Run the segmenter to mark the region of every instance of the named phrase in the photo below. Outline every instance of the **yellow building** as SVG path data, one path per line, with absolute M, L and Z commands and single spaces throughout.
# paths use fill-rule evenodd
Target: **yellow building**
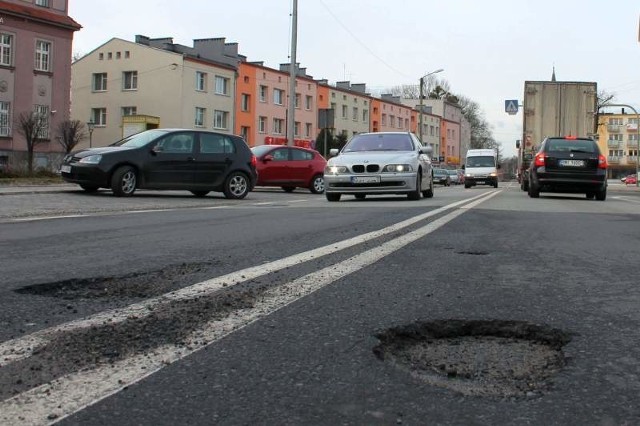
M 607 156 L 609 167 L 609 178 L 617 179 L 636 172 L 639 148 L 638 141 L 638 117 L 634 114 L 628 114 L 624 113 L 612 114 L 610 113 L 600 114 L 598 125 L 598 142 L 601 152 Z

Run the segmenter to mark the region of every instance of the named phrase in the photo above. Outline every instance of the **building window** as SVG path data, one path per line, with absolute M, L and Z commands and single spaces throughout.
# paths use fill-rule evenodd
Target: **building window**
M 395 127 L 395 115 L 390 115 L 389 118 L 389 126 L 391 127 Z
M 35 0 L 35 5 L 45 7 L 49 7 L 49 0 Z
M 207 90 L 207 73 L 205 72 L 196 71 L 196 90 L 200 92 L 203 92 Z
M 353 121 L 357 121 L 358 117 L 358 109 L 357 107 L 353 107 L 352 115 L 352 119 Z
M 381 119 L 381 125 L 386 126 L 387 122 L 387 116 L 386 114 L 382 114 Z
M 122 116 L 128 116 L 137 115 L 137 107 L 135 106 L 124 106 L 126 107 L 122 107 L 121 112 L 122 110 Z
M 35 105 L 35 115 L 38 121 L 38 128 L 39 130 L 37 136 L 38 139 L 49 139 L 49 106 L 45 105 Z
M 127 71 L 123 72 L 123 89 L 126 90 L 137 90 L 137 82 L 138 76 L 137 71 Z
M 244 94 L 244 92 L 241 96 L 241 111 L 246 112 L 250 111 L 250 95 L 248 94 Z
M 276 134 L 284 134 L 284 119 L 274 118 L 273 123 L 273 133 Z
M 106 126 L 107 112 L 106 108 L 93 108 L 91 111 L 91 120 L 94 124 L 95 126 L 99 126 L 103 127 Z
M 342 118 L 345 119 L 348 117 L 348 110 L 346 105 L 342 105 Z
M 608 122 L 610 122 L 607 124 L 614 125 L 622 125 L 623 123 L 623 119 L 621 118 L 609 118 Z
M 300 108 L 301 96 L 301 94 L 297 93 L 295 95 L 295 108 Z
M 364 109 L 362 112 L 362 121 L 364 122 L 368 122 L 369 118 L 368 117 L 368 110 Z
M 11 129 L 10 122 L 11 124 L 10 108 L 11 104 L 8 102 L 0 102 L 0 136 L 10 136 L 10 127 Z
M 94 73 L 93 76 L 93 90 L 94 92 L 101 91 L 106 91 L 107 89 L 107 73 Z
M 249 138 L 250 128 L 246 126 L 241 126 L 240 130 L 240 134 L 243 139 L 249 144 L 250 143 Z
M 313 97 L 308 95 L 307 95 L 305 99 L 305 109 L 307 110 L 311 110 L 312 108 L 313 101 Z
M 312 129 L 312 123 L 306 123 L 305 126 L 305 137 L 307 138 L 311 137 Z
M 294 122 L 294 136 L 298 137 L 300 134 L 300 122 L 296 122 L 298 121 Z
M 259 93 L 259 101 L 262 102 L 267 102 L 267 96 L 268 90 L 267 86 L 261 85 L 260 84 Z
M 125 59 L 129 59 L 130 57 L 130 51 L 125 51 L 124 54 Z
M 259 133 L 266 133 L 267 131 L 267 117 L 263 116 L 260 116 L 259 119 L 258 125 L 258 129 Z
M 0 65 L 6 66 L 10 66 L 14 63 L 12 61 L 13 59 L 13 36 L 9 34 L 2 33 L 0 36 Z
M 274 89 L 274 104 L 279 105 L 283 105 L 284 93 L 284 91 L 280 89 Z
M 51 43 L 46 41 L 41 40 L 37 40 L 36 43 L 35 66 L 35 70 L 47 72 L 50 71 L 50 67 Z
M 196 107 L 195 110 L 195 118 L 194 125 L 197 127 L 204 127 L 205 125 L 205 118 L 206 108 Z
M 228 112 L 226 111 L 214 110 L 214 118 L 213 127 L 216 129 L 228 130 Z
M 219 76 L 215 76 L 215 92 L 216 94 L 225 95 L 229 95 L 229 79 L 224 77 Z
M 116 59 L 120 59 L 121 57 L 121 52 L 117 51 L 119 52 L 116 52 Z

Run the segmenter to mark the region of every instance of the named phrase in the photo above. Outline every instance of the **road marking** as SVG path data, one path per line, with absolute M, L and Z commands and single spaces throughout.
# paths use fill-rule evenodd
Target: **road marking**
M 200 342 L 201 346 L 187 343 L 182 347 L 167 345 L 153 349 L 150 353 L 139 354 L 105 366 L 69 374 L 15 396 L 0 403 L 0 419 L 3 424 L 47 424 L 53 414 L 56 422 L 96 403 L 143 379 L 169 365 L 211 344 L 225 336 L 263 318 L 292 303 L 342 278 L 376 262 L 413 242 L 433 232 L 469 210 L 457 209 L 423 226 L 335 264 L 316 271 L 267 291 L 253 307 L 234 312 L 226 318 L 212 321 L 191 334 L 188 342 Z M 462 205 L 470 201 L 484 202 L 498 193 L 493 191 L 489 196 L 485 193 L 406 220 L 377 231 L 317 249 L 302 253 L 307 260 L 326 254 L 325 250 L 340 250 L 358 243 L 405 227 L 436 214 Z M 301 260 L 299 254 L 228 275 L 237 277 L 241 272 L 243 281 L 265 274 L 264 270 L 282 269 Z M 218 289 L 219 278 L 199 283 L 189 288 Z M 203 295 L 199 290 L 187 293 Z M 166 295 L 176 297 L 177 292 Z M 181 297 L 187 297 L 186 291 Z
M 640 203 L 640 201 L 636 199 L 630 198 L 626 196 L 613 196 L 615 197 L 611 197 L 611 198 L 633 203 Z

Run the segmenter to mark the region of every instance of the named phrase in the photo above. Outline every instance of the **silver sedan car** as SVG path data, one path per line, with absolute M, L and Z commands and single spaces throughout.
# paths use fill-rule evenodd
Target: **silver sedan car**
M 358 199 L 364 199 L 367 194 L 404 194 L 411 200 L 419 200 L 421 195 L 427 198 L 433 197 L 433 179 L 431 162 L 429 156 L 432 151 L 430 147 L 424 147 L 414 133 L 404 132 L 377 132 L 375 133 L 363 133 L 353 136 L 340 152 L 336 148 L 330 151 L 331 156 L 324 171 L 325 194 L 328 201 L 339 201 L 343 194 L 353 195 Z

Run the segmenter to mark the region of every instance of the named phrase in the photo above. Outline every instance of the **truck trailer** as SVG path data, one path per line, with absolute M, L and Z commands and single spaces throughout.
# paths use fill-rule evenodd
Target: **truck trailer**
M 546 137 L 562 136 L 570 136 L 594 138 L 597 133 L 596 115 L 597 111 L 597 82 L 537 81 L 525 81 L 523 103 L 523 135 L 521 140 L 516 142 L 518 153 L 517 177 L 522 190 L 527 191 L 529 187 L 529 180 L 528 171 L 531 160 L 542 142 Z

